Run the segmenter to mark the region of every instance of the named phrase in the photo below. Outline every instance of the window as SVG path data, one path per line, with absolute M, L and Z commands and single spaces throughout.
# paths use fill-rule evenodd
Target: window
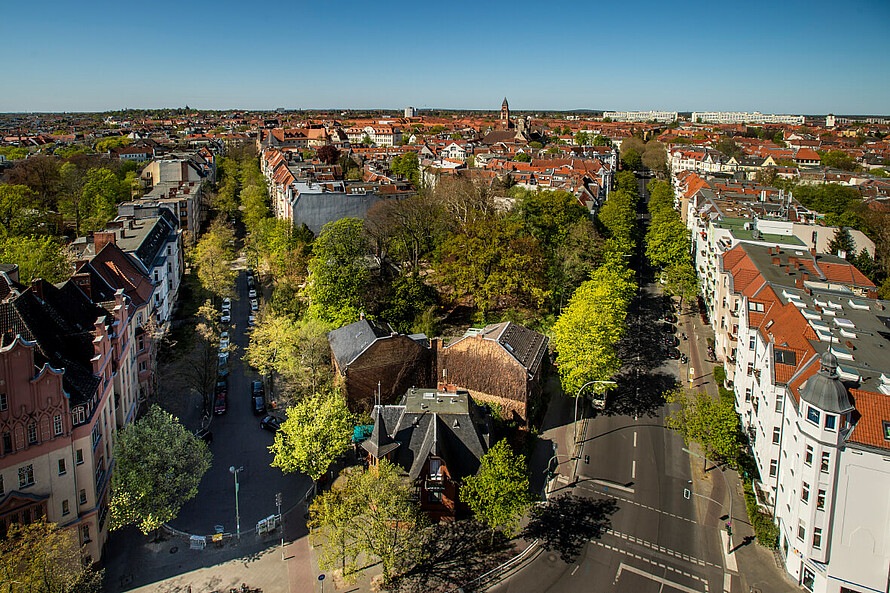
M 58 461 L 58 474 L 63 476 L 66 472 L 66 463 L 64 458 L 60 458 Z
M 33 464 L 29 464 L 18 469 L 19 485 L 21 489 L 34 484 Z
M 812 570 L 806 567 L 803 567 L 802 575 L 801 579 L 801 583 L 808 591 L 813 591 L 815 579 L 815 575 Z
M 147 370 L 147 364 L 145 361 L 141 361 L 138 366 L 139 372 L 143 372 Z
M 27 439 L 29 445 L 33 445 L 37 443 L 38 434 L 37 431 L 37 427 L 36 423 L 32 423 L 27 426 Z
M 808 467 L 812 465 L 813 457 L 813 448 L 809 445 L 807 445 L 806 448 L 805 459 L 805 463 Z
M 764 305 L 765 304 L 752 301 L 749 301 L 748 306 L 749 311 L 764 312 Z
M 92 440 L 93 448 L 95 449 L 101 439 L 102 435 L 100 426 L 98 422 L 97 422 L 94 427 L 92 431 Z
M 0 393 L 0 411 L 6 411 L 8 407 L 8 402 L 6 393 Z
M 813 541 L 813 549 L 821 549 L 822 530 L 821 528 L 814 528 Z
M 802 484 L 801 496 L 801 500 L 805 502 L 808 502 L 810 491 L 810 486 L 808 483 L 804 482 Z
M 86 525 L 86 524 L 81 526 L 81 530 L 82 538 L 83 543 L 87 543 L 91 541 L 90 534 L 90 530 L 89 525 Z
M 137 348 L 139 352 L 141 352 L 145 349 L 145 345 L 144 334 L 142 334 L 137 337 Z
M 750 350 L 754 350 L 756 345 L 756 336 L 752 335 L 749 340 L 749 348 Z
M 821 456 L 821 460 L 820 471 L 823 473 L 828 473 L 829 468 L 830 452 L 822 452 Z
M 747 366 L 747 374 L 750 375 L 748 376 L 753 375 L 754 370 L 754 366 L 753 362 L 749 362 Z
M 13 451 L 12 441 L 10 432 L 4 432 L 2 436 L 3 446 L 3 454 L 7 454 Z
M 83 463 L 84 462 L 83 453 L 82 449 L 77 449 L 75 452 L 75 460 L 77 465 L 79 465 Z
M 817 495 L 816 506 L 817 510 L 824 510 L 825 504 L 826 490 L 822 489 L 817 490 Z
M 442 503 L 442 493 L 437 491 L 427 491 L 428 498 L 428 502 L 433 503 Z
M 79 493 L 79 501 L 81 505 L 87 504 L 87 496 L 86 491 L 85 489 L 81 489 Z
M 777 476 L 778 464 L 778 460 L 771 460 L 770 462 L 769 475 L 771 477 L 775 477 Z
M 780 363 L 794 366 L 796 363 L 796 356 L 795 352 L 788 350 L 774 349 L 774 358 L 776 363 Z
M 68 499 L 66 499 L 62 501 L 62 515 L 64 516 L 69 514 L 70 512 L 69 503 Z
M 836 424 L 836 415 L 826 414 L 825 417 L 825 429 L 831 431 L 835 430 Z
M 803 521 L 799 521 L 798 531 L 797 535 L 798 539 L 803 540 L 801 541 L 805 540 L 806 530 L 805 524 Z
M 783 410 L 783 397 L 782 395 L 778 395 L 776 399 L 776 408 L 775 408 L 777 413 L 781 413 Z
M 820 412 L 812 406 L 808 406 L 807 413 L 807 419 L 818 426 L 820 422 Z
M 890 422 L 883 422 L 883 431 L 885 440 L 890 440 Z
M 772 442 L 774 444 L 779 444 L 780 442 L 781 435 L 781 431 L 780 427 L 777 427 L 773 429 Z
M 53 419 L 54 431 L 54 436 L 58 436 L 62 435 L 63 431 L 62 415 L 55 415 Z
M 752 398 L 752 388 L 748 387 L 749 388 L 746 388 L 745 396 L 745 400 L 746 402 L 750 402 Z
M 85 422 L 85 408 L 81 406 L 74 409 L 72 413 L 73 419 L 73 423 L 76 425 L 81 424 Z

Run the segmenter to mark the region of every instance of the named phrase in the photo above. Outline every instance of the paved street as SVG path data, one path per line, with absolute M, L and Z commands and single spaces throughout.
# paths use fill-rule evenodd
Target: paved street
M 187 540 L 174 538 L 155 543 L 132 528 L 111 535 L 107 550 L 105 591 L 153 590 L 180 591 L 191 585 L 195 591 L 227 590 L 245 581 L 252 586 L 263 586 L 264 591 L 288 592 L 287 568 L 275 546 L 280 540 L 280 532 L 261 537 L 254 532 L 257 521 L 276 513 L 275 494 L 281 491 L 288 542 L 304 536 L 304 507 L 299 504 L 312 483 L 306 476 L 293 474 L 285 475 L 277 468 L 271 467 L 272 455 L 268 450 L 274 435 L 258 426 L 260 417 L 253 414 L 250 399 L 251 382 L 259 376 L 239 361 L 250 338 L 245 332 L 249 310 L 245 271 L 242 265 L 236 283 L 237 298 L 232 301 L 232 322 L 229 332 L 237 349 L 230 357 L 229 399 L 227 413 L 213 417 L 210 427 L 214 437 L 209 449 L 213 454 L 213 464 L 200 483 L 198 496 L 186 504 L 172 523 L 173 528 L 195 535 L 211 535 L 219 524 L 226 533 L 236 533 L 234 477 L 229 470 L 230 466 L 243 467 L 239 474 L 239 506 L 241 521 L 241 542 L 232 541 L 220 547 L 211 544 L 204 550 L 189 550 Z M 197 413 L 181 419 L 189 429 L 197 429 L 199 420 Z

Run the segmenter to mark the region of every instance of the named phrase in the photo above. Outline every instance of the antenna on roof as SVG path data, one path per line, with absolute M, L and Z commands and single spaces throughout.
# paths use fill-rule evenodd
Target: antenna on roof
M 375 405 L 378 406 L 380 405 L 382 393 L 381 392 L 381 381 L 378 381 L 378 389 L 377 391 Z

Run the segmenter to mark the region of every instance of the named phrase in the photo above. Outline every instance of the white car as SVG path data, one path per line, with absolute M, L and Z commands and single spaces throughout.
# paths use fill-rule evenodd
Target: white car
M 252 299 L 257 297 L 257 291 L 254 289 L 250 289 L 249 292 L 248 296 Z
M 252 312 L 253 311 L 258 311 L 258 303 L 257 299 L 251 299 L 250 304 Z
M 225 298 L 222 302 L 222 308 L 225 312 L 225 310 L 230 310 L 231 308 L 231 299 L 229 298 Z
M 230 342 L 229 332 L 225 331 L 220 334 L 220 339 L 219 346 L 220 352 L 228 349 Z
M 256 316 L 252 314 L 248 316 L 248 324 L 249 326 L 253 326 L 255 324 L 256 320 Z
M 220 319 L 221 323 L 227 324 L 231 322 L 231 318 L 229 310 L 224 310 L 222 314 Z

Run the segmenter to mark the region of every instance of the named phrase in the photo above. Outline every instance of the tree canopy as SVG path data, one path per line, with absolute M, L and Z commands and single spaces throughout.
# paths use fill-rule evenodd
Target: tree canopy
M 487 451 L 481 461 L 481 466 L 476 475 L 465 478 L 459 492 L 460 500 L 468 505 L 479 520 L 495 530 L 503 530 L 509 537 L 516 534 L 520 519 L 531 503 L 526 462 L 524 456 L 515 454 L 506 439 L 502 439 Z
M 678 405 L 669 415 L 665 422 L 667 426 L 676 430 L 682 435 L 686 443 L 696 442 L 703 448 L 708 458 L 734 463 L 741 445 L 739 419 L 734 409 L 732 398 L 721 398 L 715 399 L 703 392 L 689 393 L 677 388 L 666 396 L 667 402 Z
M 144 417 L 122 429 L 114 446 L 115 467 L 110 506 L 110 529 L 116 529 L 134 523 L 146 535 L 176 517 L 182 505 L 196 496 L 199 482 L 211 464 L 211 454 L 206 444 L 191 433 L 173 415 L 154 405 Z
M 287 409 L 287 418 L 276 433 L 274 443 L 269 448 L 274 455 L 273 467 L 278 467 L 285 472 L 300 472 L 306 474 L 316 482 L 323 476 L 333 462 L 350 448 L 354 422 L 351 414 L 347 409 L 344 398 L 337 393 L 320 393 L 299 402 Z
M 356 321 L 364 305 L 364 291 L 368 278 L 365 256 L 368 252 L 368 245 L 361 220 L 354 218 L 345 218 L 324 225 L 321 234 L 313 244 L 312 251 L 313 256 L 309 263 L 308 269 L 311 276 L 307 290 L 310 301 L 309 314 L 313 317 L 338 327 Z

